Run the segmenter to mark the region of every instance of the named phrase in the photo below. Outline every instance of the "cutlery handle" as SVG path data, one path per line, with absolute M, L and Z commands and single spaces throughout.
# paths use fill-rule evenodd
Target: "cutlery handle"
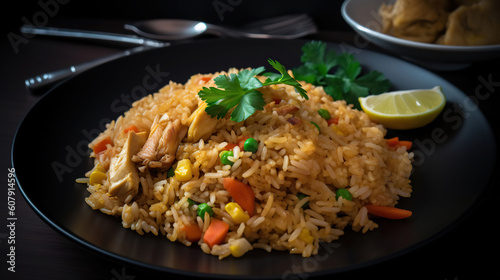
M 160 47 L 164 46 L 169 45 L 169 43 L 153 40 L 132 35 L 120 34 L 109 33 L 101 32 L 95 32 L 80 30 L 59 28 L 49 27 L 38 27 L 29 25 L 25 25 L 20 28 L 22 33 L 34 35 L 41 35 L 58 37 L 75 38 L 94 40 L 96 41 L 115 42 L 123 44 L 127 44 L 143 46 Z
M 42 74 L 26 79 L 25 82 L 26 87 L 30 92 L 35 93 L 41 89 L 45 89 L 69 77 L 94 67 L 101 64 L 114 60 L 118 58 L 130 55 L 130 54 L 139 52 L 153 48 L 146 46 L 139 46 L 126 51 L 87 62 L 65 68 Z
M 55 71 L 42 74 L 26 79 L 25 82 L 26 87 L 30 92 L 34 92 L 40 89 L 49 87 L 64 79 L 98 65 L 105 62 L 100 60 L 93 61 L 61 69 Z

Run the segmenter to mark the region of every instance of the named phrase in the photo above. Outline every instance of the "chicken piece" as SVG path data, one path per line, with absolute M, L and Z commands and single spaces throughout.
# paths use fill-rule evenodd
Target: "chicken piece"
M 191 115 L 188 120 L 189 125 L 189 129 L 187 133 L 187 141 L 193 142 L 197 142 L 201 139 L 207 140 L 212 134 L 215 128 L 217 123 L 217 119 L 209 116 L 205 109 L 208 105 L 204 102 L 201 102 L 198 107 Z
M 150 168 L 163 168 L 167 169 L 170 168 L 174 160 L 179 144 L 185 136 L 187 131 L 187 127 L 181 124 L 180 120 L 171 120 L 167 114 L 164 114 L 161 118 L 157 116 L 152 125 L 148 139 L 142 148 L 132 160 Z
M 299 107 L 296 106 L 291 104 L 285 104 L 285 105 L 274 108 L 272 109 L 277 112 L 277 114 L 281 116 L 285 116 L 288 114 L 290 114 L 299 110 Z
M 140 151 L 137 155 L 139 159 L 134 158 L 133 161 L 147 161 L 146 164 L 150 161 L 156 161 L 156 152 L 160 139 L 162 136 L 165 125 L 162 125 L 162 123 L 168 121 L 168 115 L 166 114 L 160 119 L 159 115 L 156 116 L 151 127 L 149 135 L 147 141 Z
M 142 132 L 136 133 L 132 131 L 128 133 L 128 137 L 120 153 L 111 159 L 109 174 L 110 185 L 109 190 L 109 195 L 117 197 L 121 202 L 128 203 L 138 193 L 139 185 L 139 178 L 137 169 L 131 158 L 139 151 L 146 141 L 147 137 L 147 132 Z
M 296 117 L 289 117 L 291 118 L 287 119 L 288 122 L 293 125 L 301 125 L 303 123 L 302 120 Z
M 449 0 L 398 0 L 392 5 L 387 5 L 383 4 L 378 11 L 382 18 L 382 32 L 399 38 L 426 43 L 434 43 L 439 36 L 444 32 L 451 4 Z
M 436 43 L 447 45 L 460 45 L 464 46 L 481 45 L 500 44 L 500 18 L 498 13 L 500 12 L 500 1 L 496 0 L 478 0 L 474 1 L 467 1 L 450 14 L 446 32 Z
M 182 125 L 180 120 L 176 119 L 176 120 L 169 122 L 166 127 L 159 142 L 157 152 L 157 157 L 162 164 L 163 167 L 168 168 L 170 167 L 175 159 L 175 156 L 179 145 L 183 138 L 186 136 L 187 128 L 186 126 Z

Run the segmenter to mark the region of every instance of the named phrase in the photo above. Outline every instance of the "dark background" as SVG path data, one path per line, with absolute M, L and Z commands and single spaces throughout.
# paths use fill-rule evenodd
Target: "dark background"
M 45 20 L 35 16 L 46 7 L 53 10 L 56 2 L 58 11 L 48 19 L 47 26 L 73 27 L 127 33 L 122 29 L 123 23 L 142 19 L 165 18 L 180 18 L 202 20 L 215 24 L 240 25 L 251 20 L 294 13 L 307 13 L 313 17 L 321 32 L 319 39 L 351 40 L 354 34 L 340 16 L 341 0 L 321 1 L 317 0 L 301 1 L 199 0 L 185 1 L 177 0 L 149 1 L 111 0 L 107 1 L 43 0 L 39 1 L 4 1 L 2 9 L 2 38 L 0 42 L 1 73 L 0 80 L 0 118 L 4 124 L 0 132 L 0 181 L 6 179 L 10 160 L 10 146 L 18 125 L 31 106 L 38 100 L 39 96 L 27 93 L 23 85 L 24 79 L 33 75 L 98 58 L 124 50 L 111 46 L 42 38 L 37 38 L 26 44 L 19 44 L 19 52 L 15 53 L 7 37 L 9 33 L 19 34 L 18 28 L 25 23 L 23 17 L 32 22 Z M 418 249 L 403 256 L 372 267 L 368 267 L 352 272 L 326 277 L 321 279 L 372 277 L 391 279 L 498 279 L 500 247 L 498 196 L 499 177 L 497 173 L 492 182 L 491 191 L 463 221 L 449 232 Z M 18 241 L 16 267 L 18 271 L 14 274 L 6 272 L 5 256 L 6 252 L 5 225 L 6 182 L 0 185 L 0 279 L 146 279 L 157 277 L 176 279 L 174 275 L 159 275 L 113 260 L 106 259 L 70 241 L 44 223 L 29 207 L 17 189 L 16 213 L 20 214 L 16 235 Z M 497 60 L 474 65 L 458 72 L 433 72 L 454 84 L 468 95 L 473 95 L 478 82 L 476 77 L 492 75 L 492 81 L 500 81 L 500 65 Z M 491 98 L 481 101 L 478 105 L 490 122 L 498 139 L 500 126 L 498 112 L 500 88 L 496 87 Z M 221 18 L 214 6 L 229 8 Z M 27 159 L 36 163 L 36 157 Z M 372 45 L 373 50 L 382 51 Z
M 48 6 L 52 6 L 47 3 L 58 3 L 59 11 L 51 22 L 67 18 L 135 20 L 159 18 L 176 18 L 200 20 L 216 24 L 238 25 L 243 24 L 251 20 L 295 13 L 307 13 L 314 18 L 319 28 L 330 30 L 349 30 L 348 26 L 340 15 L 340 7 L 343 1 L 337 0 L 326 1 L 318 0 L 299 1 L 295 0 L 212 0 L 189 0 L 185 1 L 177 0 L 139 1 L 123 0 L 104 0 L 100 1 L 94 0 L 85 1 L 69 0 L 59 0 L 62 4 L 54 0 L 40 0 Z M 9 6 L 2 9 L 2 20 L 9 19 L 2 27 L 6 31 L 13 31 L 24 23 L 21 18 L 25 17 L 32 21 L 34 15 L 42 9 L 38 1 L 10 1 Z M 216 5 L 222 11 L 227 10 L 223 13 L 217 12 Z

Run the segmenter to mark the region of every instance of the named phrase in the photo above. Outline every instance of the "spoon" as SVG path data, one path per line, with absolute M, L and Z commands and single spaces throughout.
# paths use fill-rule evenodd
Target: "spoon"
M 142 21 L 131 24 L 125 24 L 124 28 L 132 31 L 139 35 L 152 39 L 163 40 L 182 40 L 198 36 L 202 34 L 209 34 L 224 37 L 270 38 L 276 38 L 289 39 L 296 38 L 316 32 L 316 27 L 310 17 L 305 14 L 289 15 L 256 21 L 239 28 L 227 27 L 198 21 L 175 19 L 157 19 Z
M 132 24 L 125 24 L 124 28 L 132 31 L 140 35 L 148 38 L 152 38 L 160 40 L 181 40 L 195 37 L 204 33 L 207 31 L 207 26 L 204 22 L 196 21 L 172 19 L 159 19 L 157 20 L 151 20 L 139 22 Z

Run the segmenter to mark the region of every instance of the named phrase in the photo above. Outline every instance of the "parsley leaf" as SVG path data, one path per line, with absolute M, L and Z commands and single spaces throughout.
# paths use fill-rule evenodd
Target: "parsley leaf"
M 261 93 L 257 90 L 253 90 L 243 95 L 239 103 L 231 115 L 231 120 L 238 121 L 236 122 L 242 121 L 246 119 L 252 115 L 256 110 L 263 110 L 263 106 L 266 105 Z
M 248 88 L 257 88 L 262 87 L 262 83 L 256 78 L 253 76 L 259 75 L 266 70 L 265 69 L 264 67 L 258 67 L 258 68 L 246 70 L 241 71 L 238 75 L 234 74 L 230 74 L 233 76 L 237 76 L 238 80 L 239 78 L 241 88 L 247 89 Z M 222 87 L 224 86 L 216 83 L 217 86 Z
M 207 103 L 206 111 L 211 117 L 224 118 L 230 110 L 234 108 L 229 118 L 233 121 L 240 122 L 246 119 L 250 116 L 257 110 L 263 110 L 263 106 L 266 104 L 262 94 L 258 89 L 264 86 L 278 84 L 292 85 L 295 89 L 303 98 L 308 99 L 306 92 L 298 81 L 289 75 L 285 67 L 277 61 L 269 59 L 269 64 L 280 73 L 263 73 L 266 69 L 264 67 L 242 70 L 238 74 L 220 75 L 213 80 L 217 87 L 204 87 L 198 93 L 199 97 Z M 267 76 L 267 80 L 263 83 L 254 76 L 261 75 Z
M 277 61 L 274 61 L 270 59 L 268 61 L 270 65 L 278 71 L 281 74 L 281 78 L 276 75 L 268 76 L 268 78 L 264 84 L 265 85 L 280 84 L 284 84 L 288 85 L 293 86 L 298 93 L 304 98 L 308 101 L 308 97 L 305 90 L 302 87 L 299 82 L 289 75 L 285 67 Z
M 301 80 L 319 86 L 323 86 L 325 92 L 335 100 L 346 100 L 347 103 L 354 104 L 354 107 L 360 109 L 358 98 L 365 97 L 370 94 L 379 94 L 388 91 L 391 85 L 389 80 L 381 73 L 377 71 L 371 71 L 361 76 L 362 67 L 352 54 L 345 53 L 339 54 L 332 50 L 327 50 L 326 43 L 319 41 L 312 41 L 305 44 L 302 48 L 303 53 L 301 57 L 302 65 L 293 69 L 293 73 L 296 79 Z
M 372 94 L 378 94 L 386 92 L 389 88 L 390 88 L 391 84 L 389 81 L 381 72 L 375 70 L 370 72 L 363 76 L 359 77 L 356 81 L 358 85 L 363 86 L 369 88 Z

